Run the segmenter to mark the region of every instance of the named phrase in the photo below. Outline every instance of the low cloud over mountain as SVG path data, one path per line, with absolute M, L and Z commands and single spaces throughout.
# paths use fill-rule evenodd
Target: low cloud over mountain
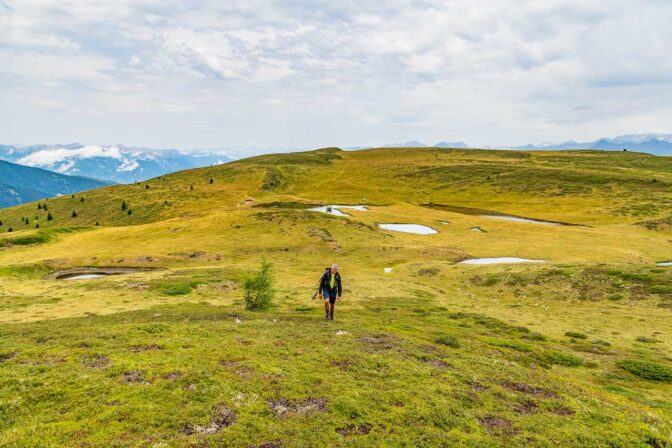
M 88 145 L 72 144 L 70 145 L 41 145 L 22 147 L 0 145 L 0 159 L 23 165 L 42 168 L 62 174 L 77 175 L 122 183 L 127 183 L 143 180 L 176 171 L 224 163 L 232 159 L 228 156 L 210 153 L 187 153 L 171 149 L 161 150 L 135 147 L 100 145 Z

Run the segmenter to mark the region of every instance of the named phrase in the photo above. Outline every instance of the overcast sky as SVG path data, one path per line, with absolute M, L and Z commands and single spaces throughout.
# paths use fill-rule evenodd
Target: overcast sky
M 649 131 L 672 132 L 672 0 L 448 0 L 438 1 L 296 0 L 292 1 L 58 0 L 0 0 L 0 143 L 118 143 L 159 147 L 198 148 L 239 145 L 265 147 L 304 147 L 374 145 L 415 139 L 430 144 L 443 140 L 464 140 L 473 145 L 515 145 L 546 140 L 586 139 Z

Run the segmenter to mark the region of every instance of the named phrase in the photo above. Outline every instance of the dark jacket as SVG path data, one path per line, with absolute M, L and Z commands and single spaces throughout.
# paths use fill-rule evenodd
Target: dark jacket
M 332 291 L 332 290 L 330 287 L 331 273 L 331 269 L 329 268 L 325 270 L 320 280 L 319 291 L 321 295 L 323 290 L 327 290 Z M 335 287 L 333 291 L 337 290 L 337 293 L 339 297 L 342 295 L 342 286 L 340 273 L 337 272 L 335 275 Z

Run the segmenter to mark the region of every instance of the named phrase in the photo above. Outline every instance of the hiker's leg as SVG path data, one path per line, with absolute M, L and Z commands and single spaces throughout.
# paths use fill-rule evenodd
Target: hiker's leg
M 325 318 L 328 319 L 329 319 L 330 313 L 330 297 L 328 292 L 327 291 L 323 291 L 324 302 L 325 306 Z
M 333 301 L 330 301 L 330 319 L 333 320 L 334 316 L 335 302 L 334 297 Z

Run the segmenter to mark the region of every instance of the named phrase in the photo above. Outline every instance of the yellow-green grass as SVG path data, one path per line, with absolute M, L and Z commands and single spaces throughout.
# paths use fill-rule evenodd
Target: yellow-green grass
M 672 231 L 648 229 L 637 222 L 669 217 L 670 159 L 630 153 L 454 151 L 415 148 L 344 152 L 330 149 L 309 153 L 263 156 L 217 167 L 181 172 L 137 185 L 108 187 L 72 197 L 48 199 L 48 210 L 55 217 L 38 230 L 20 226 L 0 236 L 6 241 L 0 251 L 0 446 L 259 446 L 468 446 L 662 446 L 671 443 L 672 382 L 640 378 L 625 370 L 623 360 L 640 360 L 672 367 L 672 269 L 654 265 L 672 258 Z M 273 261 L 278 282 L 274 308 L 266 312 L 244 312 L 242 279 L 264 256 Z M 321 303 L 310 300 L 323 267 L 339 262 L 345 283 L 344 300 L 337 305 L 336 322 L 324 322 Z M 467 206 L 587 226 L 551 226 L 498 220 L 426 207 L 429 202 Z M 149 271 L 82 281 L 52 280 L 49 273 L 84 266 L 161 268 Z M 511 256 L 549 260 L 543 264 L 475 266 L 458 264 L 464 258 Z M 368 204 L 369 211 L 345 210 L 346 218 L 301 210 L 314 203 Z M 436 235 L 414 235 L 378 229 L 380 223 L 420 223 L 439 230 Z M 218 421 L 214 414 L 221 405 L 236 414 L 235 422 L 206 435 L 198 431 Z M 3 224 L 22 218 L 36 203 L 0 211 Z M 126 201 L 134 213 L 121 213 L 121 201 Z M 283 414 L 278 405 L 296 409 Z M 554 189 L 561 180 L 565 192 Z

